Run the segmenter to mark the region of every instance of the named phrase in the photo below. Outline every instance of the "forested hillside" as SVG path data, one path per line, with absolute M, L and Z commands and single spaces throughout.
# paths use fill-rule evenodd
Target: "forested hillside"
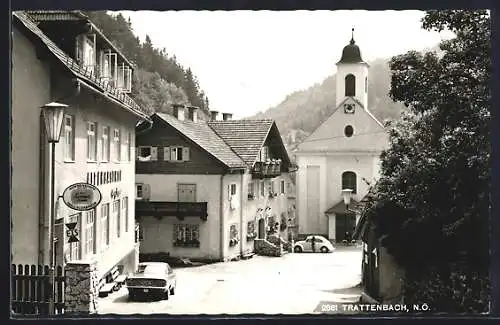
M 266 118 L 275 119 L 286 145 L 290 148 L 299 143 L 305 138 L 316 128 L 330 116 L 334 109 L 336 97 L 336 76 L 333 74 L 320 83 L 318 83 L 304 90 L 294 92 L 286 97 L 280 104 L 265 111 L 257 114 L 250 118 Z M 371 112 L 381 121 L 398 119 L 404 106 L 391 100 L 389 94 L 391 80 L 391 75 L 389 65 L 390 58 L 385 59 L 379 59 L 369 62 L 368 105 Z M 436 51 L 440 48 L 436 47 L 424 50 L 424 52 L 431 51 Z
M 122 52 L 125 56 L 136 64 L 133 79 L 133 90 L 132 95 L 138 104 L 150 113 L 157 111 L 171 113 L 171 103 L 189 104 L 200 107 L 206 112 L 209 107 L 208 98 L 200 87 L 196 77 L 189 67 L 184 67 L 177 62 L 175 55 L 167 52 L 165 48 L 160 49 L 154 46 L 148 35 L 142 43 L 134 33 L 132 23 L 121 15 L 111 15 L 104 11 L 86 11 L 84 12 Z

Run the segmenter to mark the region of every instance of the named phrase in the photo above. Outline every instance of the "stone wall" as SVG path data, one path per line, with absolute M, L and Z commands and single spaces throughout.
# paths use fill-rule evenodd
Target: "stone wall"
M 65 291 L 65 305 L 64 314 L 93 314 L 98 312 L 98 306 L 97 302 L 99 277 L 96 262 L 78 261 L 76 262 L 68 262 L 65 267 L 66 282 Z
M 264 239 L 256 239 L 254 240 L 255 252 L 256 254 L 264 256 L 273 256 L 278 257 L 282 256 L 284 252 L 283 249 L 282 244 L 278 246 Z

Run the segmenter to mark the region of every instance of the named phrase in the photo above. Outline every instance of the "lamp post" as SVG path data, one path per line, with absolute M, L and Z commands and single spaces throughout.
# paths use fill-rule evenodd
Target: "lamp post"
M 68 106 L 68 105 L 55 102 L 52 102 L 41 107 L 45 123 L 47 140 L 51 145 L 51 173 L 50 196 L 50 220 L 48 229 L 49 245 L 49 257 L 50 261 L 49 282 L 49 314 L 55 314 L 54 301 L 55 269 L 54 242 L 55 219 L 56 215 L 55 210 L 55 144 L 59 142 L 63 123 L 64 111 Z
M 343 189 L 342 192 L 343 199 L 346 206 L 346 211 L 349 211 L 349 205 L 351 200 L 352 192 L 354 190 L 350 189 Z

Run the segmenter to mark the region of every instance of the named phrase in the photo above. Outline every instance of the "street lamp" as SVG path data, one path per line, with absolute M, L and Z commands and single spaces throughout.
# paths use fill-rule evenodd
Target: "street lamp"
M 343 189 L 342 192 L 343 199 L 346 206 L 346 211 L 349 211 L 349 205 L 351 200 L 352 192 L 354 190 L 350 189 Z
M 54 242 L 55 219 L 56 215 L 55 210 L 55 144 L 59 142 L 63 123 L 64 111 L 68 106 L 68 105 L 55 102 L 52 102 L 41 107 L 45 123 L 47 140 L 51 145 L 51 174 L 50 197 L 50 221 L 48 229 L 49 245 L 50 270 L 49 273 L 49 314 L 55 314 L 54 301 L 55 269 Z

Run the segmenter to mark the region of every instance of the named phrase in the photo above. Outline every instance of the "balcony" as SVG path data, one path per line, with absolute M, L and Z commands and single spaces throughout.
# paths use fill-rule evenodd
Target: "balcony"
M 254 179 L 255 178 L 261 179 L 266 178 L 273 178 L 279 176 L 281 173 L 281 169 L 282 163 L 280 159 L 276 160 L 272 159 L 274 160 L 268 160 L 264 162 L 263 161 L 259 162 L 255 162 L 252 173 Z
M 200 217 L 204 221 L 206 221 L 208 216 L 207 209 L 207 202 L 162 202 L 140 201 L 136 201 L 136 216 L 149 216 L 162 217 L 171 216 L 176 217 L 182 220 L 186 217 Z

